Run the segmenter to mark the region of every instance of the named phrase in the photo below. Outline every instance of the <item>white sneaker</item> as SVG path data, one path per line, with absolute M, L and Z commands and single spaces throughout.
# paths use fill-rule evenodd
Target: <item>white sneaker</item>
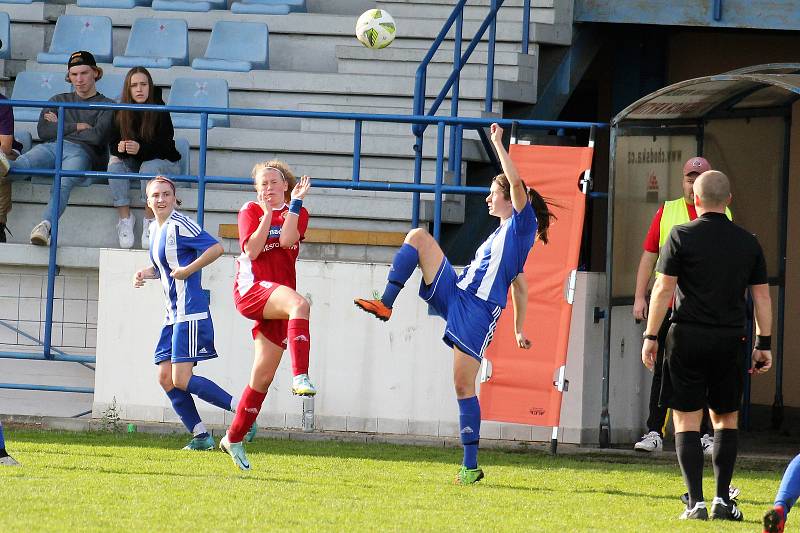
M 0 149 L 0 177 L 3 177 L 7 175 L 10 169 L 10 163 L 5 154 Z
M 9 456 L 5 456 L 5 457 L 0 458 L 0 466 L 21 466 L 20 463 L 16 461 L 13 457 Z
M 30 235 L 30 242 L 35 245 L 46 246 L 50 245 L 50 237 L 51 227 L 49 221 L 42 221 L 34 227 Z
M 300 396 L 312 396 L 316 395 L 316 389 L 310 380 L 307 374 L 300 374 L 293 377 L 292 390 L 292 394 Z
M 634 446 L 634 450 L 647 453 L 656 452 L 661 452 L 663 449 L 663 440 L 659 433 L 654 431 L 651 431 L 643 436 Z
M 714 437 L 708 434 L 704 434 L 701 438 L 701 445 L 705 456 L 712 456 L 713 452 L 714 442 Z
M 135 218 L 133 214 L 130 214 L 129 217 L 123 219 L 119 219 L 117 225 L 117 230 L 120 247 L 126 249 L 132 248 L 134 244 L 134 230 Z
M 141 239 L 141 248 L 147 250 L 149 249 L 150 241 L 150 227 L 151 223 L 153 223 L 155 219 L 143 218 L 143 227 Z

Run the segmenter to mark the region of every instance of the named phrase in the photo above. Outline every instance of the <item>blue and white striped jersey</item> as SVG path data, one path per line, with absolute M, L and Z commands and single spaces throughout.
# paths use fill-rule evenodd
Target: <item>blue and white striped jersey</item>
M 461 289 L 474 294 L 481 299 L 504 308 L 507 301 L 509 287 L 518 274 L 522 272 L 528 254 L 534 243 L 538 225 L 535 213 L 529 201 L 519 214 L 512 209 L 512 216 L 500 225 L 482 244 L 477 250 L 474 259 L 463 271 L 457 280 L 457 286 Z
M 188 266 L 200 255 L 218 242 L 191 219 L 174 210 L 161 227 L 156 220 L 151 224 L 150 239 L 150 258 L 160 279 L 165 298 L 166 312 L 165 325 L 208 318 L 208 300 L 201 286 L 201 271 L 196 272 L 185 280 L 176 280 L 170 275 L 174 268 Z

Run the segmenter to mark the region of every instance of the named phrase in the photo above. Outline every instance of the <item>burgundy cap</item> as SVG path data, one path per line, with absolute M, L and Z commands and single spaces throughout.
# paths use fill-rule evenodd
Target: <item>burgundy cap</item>
M 710 163 L 703 157 L 694 157 L 685 162 L 683 169 L 683 175 L 686 176 L 692 173 L 700 174 L 707 171 L 712 170 Z

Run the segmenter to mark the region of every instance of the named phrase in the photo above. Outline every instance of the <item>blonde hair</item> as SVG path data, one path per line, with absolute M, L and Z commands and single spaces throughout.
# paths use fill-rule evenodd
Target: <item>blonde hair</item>
M 269 169 L 276 170 L 281 176 L 287 184 L 287 190 L 285 191 L 284 198 L 285 202 L 290 202 L 291 198 L 291 194 L 296 182 L 296 177 L 286 163 L 275 159 L 258 163 L 253 168 L 251 174 L 252 179 L 255 181 L 258 176 Z

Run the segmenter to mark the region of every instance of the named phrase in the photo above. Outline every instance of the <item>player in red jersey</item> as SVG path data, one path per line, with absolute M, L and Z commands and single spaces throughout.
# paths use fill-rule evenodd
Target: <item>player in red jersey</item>
M 251 469 L 242 444 L 244 435 L 255 421 L 287 344 L 292 358 L 293 376 L 292 393 L 303 396 L 314 396 L 316 391 L 308 376 L 308 366 L 310 339 L 308 322 L 310 307 L 306 299 L 296 292 L 296 274 L 295 263 L 299 253 L 299 246 L 308 225 L 308 212 L 301 204 L 310 186 L 309 176 L 302 176 L 298 182 L 285 162 L 273 160 L 255 165 L 252 172 L 257 198 L 255 202 L 247 202 L 240 210 L 238 216 L 239 238 L 242 252 L 238 259 L 234 295 L 237 310 L 244 316 L 256 322 L 252 331 L 255 345 L 255 357 L 250 379 L 241 397 L 234 420 L 220 443 L 220 448 L 231 456 L 235 464 L 242 470 Z

